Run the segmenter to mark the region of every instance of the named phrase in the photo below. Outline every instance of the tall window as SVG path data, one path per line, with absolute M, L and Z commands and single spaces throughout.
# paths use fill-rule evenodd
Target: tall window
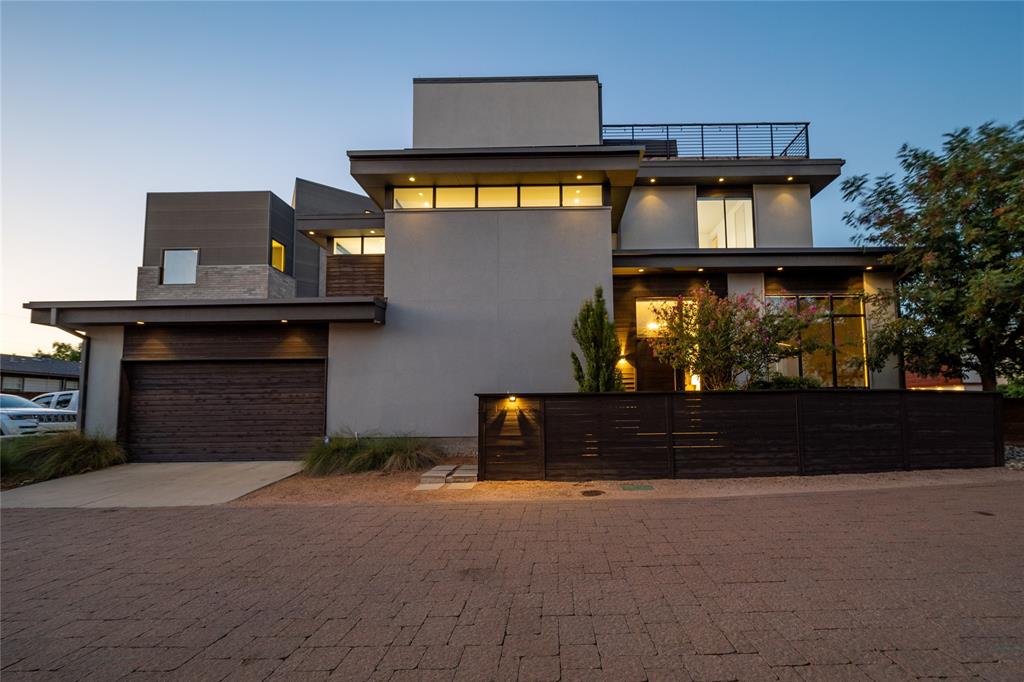
M 699 248 L 752 248 L 754 244 L 753 214 L 752 199 L 732 197 L 700 197 L 697 203 L 699 243 Z
M 863 304 L 860 295 L 821 295 L 817 296 L 766 296 L 766 303 L 770 305 L 794 305 L 803 310 L 811 308 L 827 313 L 826 318 L 807 329 L 797 343 L 815 342 L 825 347 L 782 361 L 778 369 L 783 374 L 791 376 L 813 376 L 822 381 L 823 385 L 831 387 L 867 387 L 867 376 L 864 361 L 866 357 Z
M 385 253 L 385 238 L 382 236 L 351 236 L 349 237 L 336 237 L 333 241 L 333 254 L 338 255 L 379 255 Z
M 286 268 L 286 252 L 285 245 L 276 240 L 271 240 L 271 263 L 272 267 L 282 272 L 284 272 Z
M 161 273 L 161 284 L 196 284 L 196 278 L 199 253 L 198 249 L 175 249 L 164 251 Z

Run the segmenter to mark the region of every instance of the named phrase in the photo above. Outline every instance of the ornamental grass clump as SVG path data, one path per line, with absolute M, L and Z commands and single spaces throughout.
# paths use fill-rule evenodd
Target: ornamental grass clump
M 46 436 L 31 436 L 5 441 L 0 454 L 0 463 L 4 479 L 18 477 L 21 482 L 46 480 L 105 468 L 127 462 L 127 455 L 117 442 L 108 438 L 86 436 L 78 432 L 67 432 Z
M 441 449 L 424 439 L 408 436 L 362 436 L 344 433 L 335 435 L 313 446 L 307 453 L 303 461 L 304 470 L 311 475 L 320 476 L 378 471 L 389 473 L 420 470 L 437 464 L 442 456 Z

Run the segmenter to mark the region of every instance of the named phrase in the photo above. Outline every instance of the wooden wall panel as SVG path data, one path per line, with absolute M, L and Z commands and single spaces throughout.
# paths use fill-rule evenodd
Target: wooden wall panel
M 905 396 L 905 407 L 907 466 L 911 469 L 950 468 L 991 466 L 998 439 L 994 415 L 998 396 L 993 394 L 976 394 L 965 400 L 965 394 L 937 391 L 910 391 Z
M 664 397 L 656 395 L 611 394 L 599 401 L 588 400 L 586 396 L 545 398 L 545 431 L 546 477 L 550 480 L 627 479 L 666 478 L 671 476 L 670 460 L 666 447 L 668 436 L 667 412 Z
M 329 255 L 326 260 L 326 296 L 384 296 L 384 255 Z
M 292 359 L 327 358 L 328 330 L 326 325 L 289 324 L 264 325 L 168 326 L 150 325 L 125 327 L 123 359 L 131 361 L 141 360 Z
M 1004 439 L 1006 443 L 1018 445 L 1024 445 L 1024 398 L 1003 398 L 1002 405 L 1002 418 Z
M 517 398 L 514 403 L 503 398 L 481 405 L 482 442 L 480 468 L 488 480 L 542 480 L 544 476 L 543 460 L 542 403 L 540 399 Z
M 705 394 L 693 392 L 675 395 L 672 399 L 673 415 L 673 442 L 676 478 L 691 478 L 772 475 L 795 475 L 799 473 L 799 446 L 797 428 L 796 394 L 770 393 L 739 393 Z
M 121 437 L 133 461 L 179 461 L 246 460 L 298 458 L 324 433 L 325 405 L 325 369 L 323 361 L 267 361 L 213 362 L 171 362 L 133 363 L 126 365 L 126 395 L 121 399 L 125 407 Z
M 800 434 L 804 455 L 804 470 L 807 474 L 882 471 L 903 469 L 902 427 L 900 422 L 901 394 L 864 391 L 829 391 L 818 393 L 805 393 L 801 401 Z
M 530 417 L 507 411 L 505 397 L 481 396 L 481 478 L 547 478 L 553 480 L 625 479 L 814 474 L 932 468 L 997 466 L 1003 460 L 998 450 L 1002 443 L 999 398 L 992 394 L 826 389 L 809 391 L 772 391 L 680 393 L 537 394 L 517 397 Z

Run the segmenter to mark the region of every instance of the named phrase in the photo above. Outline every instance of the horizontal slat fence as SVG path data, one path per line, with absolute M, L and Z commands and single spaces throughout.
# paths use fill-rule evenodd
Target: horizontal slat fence
M 481 480 L 565 480 L 685 478 L 815 474 L 993 466 L 1002 465 L 1002 399 L 996 393 L 825 390 L 807 391 L 767 391 L 668 393 L 545 394 L 517 395 L 513 401 L 507 395 L 481 394 L 479 417 L 479 469 Z

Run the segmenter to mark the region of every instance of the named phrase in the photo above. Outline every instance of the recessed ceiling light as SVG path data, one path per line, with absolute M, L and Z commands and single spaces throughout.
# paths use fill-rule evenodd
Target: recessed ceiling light
M 704 268 L 702 267 L 700 267 L 696 270 L 699 272 L 703 272 L 704 270 Z
M 652 184 L 656 182 L 656 178 L 651 177 L 649 181 L 650 181 Z
M 417 179 L 413 176 L 409 176 L 408 180 L 411 182 L 415 182 L 416 180 Z
M 869 271 L 872 270 L 873 270 L 873 266 L 869 265 L 868 267 L 867 265 L 865 269 Z
M 641 273 L 645 272 L 645 269 L 643 268 L 638 268 L 638 272 Z
M 308 233 L 309 235 L 313 235 L 316 233 L 313 231 L 309 231 Z
M 364 212 L 364 214 L 371 214 L 372 212 L 371 210 L 367 209 L 365 209 Z
M 788 176 L 787 179 L 787 181 L 792 182 L 794 179 L 794 177 L 792 176 Z
M 374 230 L 370 230 L 370 234 L 376 234 L 376 231 Z
M 137 323 L 135 324 L 140 325 L 144 325 L 145 323 L 144 321 L 140 320 L 139 320 L 135 322 Z
M 775 269 L 778 271 L 783 271 L 784 268 L 781 266 L 780 266 Z
M 288 323 L 288 320 L 286 319 L 282 319 L 279 321 L 283 324 L 284 324 Z
M 576 177 L 577 180 L 581 180 L 583 179 L 583 175 L 581 174 L 577 174 Z
M 719 183 L 721 183 L 725 181 L 725 178 L 723 177 L 719 177 L 718 180 Z

